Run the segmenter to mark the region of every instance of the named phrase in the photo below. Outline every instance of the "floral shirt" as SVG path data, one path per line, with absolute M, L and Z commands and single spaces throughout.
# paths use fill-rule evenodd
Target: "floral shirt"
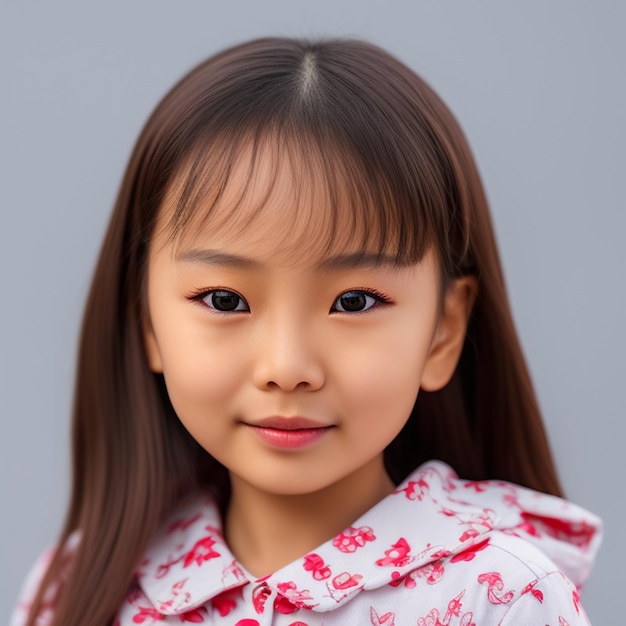
M 420 467 L 392 493 L 333 539 L 269 576 L 255 579 L 236 561 L 223 539 L 219 513 L 211 500 L 197 499 L 175 513 L 153 541 L 138 571 L 134 585 L 119 612 L 114 626 L 193 623 L 232 626 L 331 626 L 370 625 L 403 626 L 573 625 L 588 624 L 578 591 L 589 572 L 600 538 L 600 519 L 573 504 L 502 481 L 468 481 L 459 479 L 448 466 L 435 460 Z M 45 559 L 32 575 L 14 615 L 12 626 L 21 626 L 45 564 Z M 42 616 L 41 624 L 48 624 L 52 613 Z

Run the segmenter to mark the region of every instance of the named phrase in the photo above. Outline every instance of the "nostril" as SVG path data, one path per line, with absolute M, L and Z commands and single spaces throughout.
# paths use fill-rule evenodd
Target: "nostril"
M 253 368 L 253 381 L 258 388 L 265 390 L 280 389 L 286 392 L 291 392 L 297 390 L 315 390 L 324 384 L 324 368 L 318 353 L 310 343 L 303 338 L 308 337 L 303 328 L 286 327 L 282 326 L 277 329 L 266 329 L 262 342 L 258 347 L 258 351 Z

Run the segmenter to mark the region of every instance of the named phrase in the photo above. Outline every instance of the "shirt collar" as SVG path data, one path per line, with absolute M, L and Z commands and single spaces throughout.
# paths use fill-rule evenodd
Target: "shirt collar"
M 155 608 L 163 614 L 179 614 L 204 604 L 222 593 L 250 583 L 264 584 L 297 607 L 326 612 L 345 603 L 362 590 L 402 584 L 411 572 L 431 564 L 421 575 L 437 577 L 437 561 L 451 554 L 467 553 L 467 560 L 471 559 L 473 551 L 485 545 L 485 535 L 498 521 L 492 508 L 465 502 L 459 494 L 456 476 L 446 464 L 434 461 L 421 466 L 389 495 L 342 532 L 310 553 L 265 578 L 256 579 L 237 562 L 224 541 L 219 512 L 211 499 L 197 499 L 190 502 L 166 523 L 152 543 L 138 572 L 139 585 Z

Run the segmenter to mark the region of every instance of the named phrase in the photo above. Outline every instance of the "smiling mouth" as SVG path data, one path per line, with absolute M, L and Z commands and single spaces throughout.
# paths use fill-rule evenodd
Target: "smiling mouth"
M 307 418 L 297 417 L 286 418 L 277 416 L 264 419 L 256 423 L 245 423 L 249 428 L 253 430 L 254 434 L 270 446 L 285 449 L 296 449 L 305 447 L 316 442 L 325 436 L 334 426 L 329 426 Z

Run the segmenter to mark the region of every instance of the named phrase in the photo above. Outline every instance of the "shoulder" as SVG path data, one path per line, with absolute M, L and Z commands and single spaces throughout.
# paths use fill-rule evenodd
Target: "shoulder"
M 501 573 L 496 570 L 479 574 L 477 580 L 486 587 L 488 602 L 497 601 L 506 593 L 510 599 L 501 623 L 506 626 L 527 622 L 565 626 L 589 624 L 586 613 L 582 607 L 579 590 L 569 578 L 542 552 L 535 546 L 521 538 L 500 533 L 493 539 L 492 552 L 498 553 L 492 559 L 500 565 Z
M 10 626 L 22 626 L 26 624 L 31 607 L 51 562 L 57 552 L 57 547 L 51 547 L 43 552 L 31 568 L 23 584 L 11 617 Z M 59 581 L 54 581 L 44 595 L 42 608 L 38 617 L 37 626 L 47 626 L 53 622 L 53 599 L 58 589 Z M 69 538 L 64 549 L 64 553 L 68 560 L 71 560 L 79 541 L 79 533 L 73 533 Z
M 423 626 L 438 624 L 500 624 L 504 626 L 516 626 L 520 624 L 549 624 L 553 626 L 580 626 L 589 624 L 576 587 L 542 551 L 522 538 L 497 531 L 492 531 L 483 536 L 479 542 L 466 549 L 423 564 L 371 594 L 365 592 L 358 603 L 366 602 L 378 616 L 393 615 L 396 624 L 417 624 Z
M 15 607 L 10 622 L 10 626 L 22 626 L 26 623 L 30 609 L 39 588 L 42 580 L 54 555 L 55 550 L 52 548 L 45 551 L 36 561 L 29 572 L 23 584 Z M 48 608 L 42 612 L 39 619 L 39 624 L 43 626 L 52 622 L 52 611 Z
M 513 534 L 494 532 L 490 539 L 490 549 L 489 560 L 482 565 L 492 565 L 489 572 L 482 572 L 477 575 L 477 582 L 485 586 L 489 602 L 497 601 L 501 594 L 507 593 L 510 600 L 501 625 L 519 624 L 522 619 L 527 621 L 532 618 L 534 623 L 558 624 L 560 626 L 588 624 L 587 617 L 582 607 L 578 589 L 550 558 L 537 547 L 528 541 Z
M 443 615 L 453 610 L 467 616 L 469 623 L 496 623 L 504 625 L 533 624 L 549 624 L 557 626 L 570 626 L 588 624 L 587 618 L 581 604 L 578 590 L 552 560 L 533 544 L 520 537 L 499 531 L 491 531 L 480 542 L 466 550 L 450 555 L 438 563 L 429 565 L 426 579 L 432 592 L 434 614 Z M 412 575 L 423 580 L 425 572 L 416 571 Z

